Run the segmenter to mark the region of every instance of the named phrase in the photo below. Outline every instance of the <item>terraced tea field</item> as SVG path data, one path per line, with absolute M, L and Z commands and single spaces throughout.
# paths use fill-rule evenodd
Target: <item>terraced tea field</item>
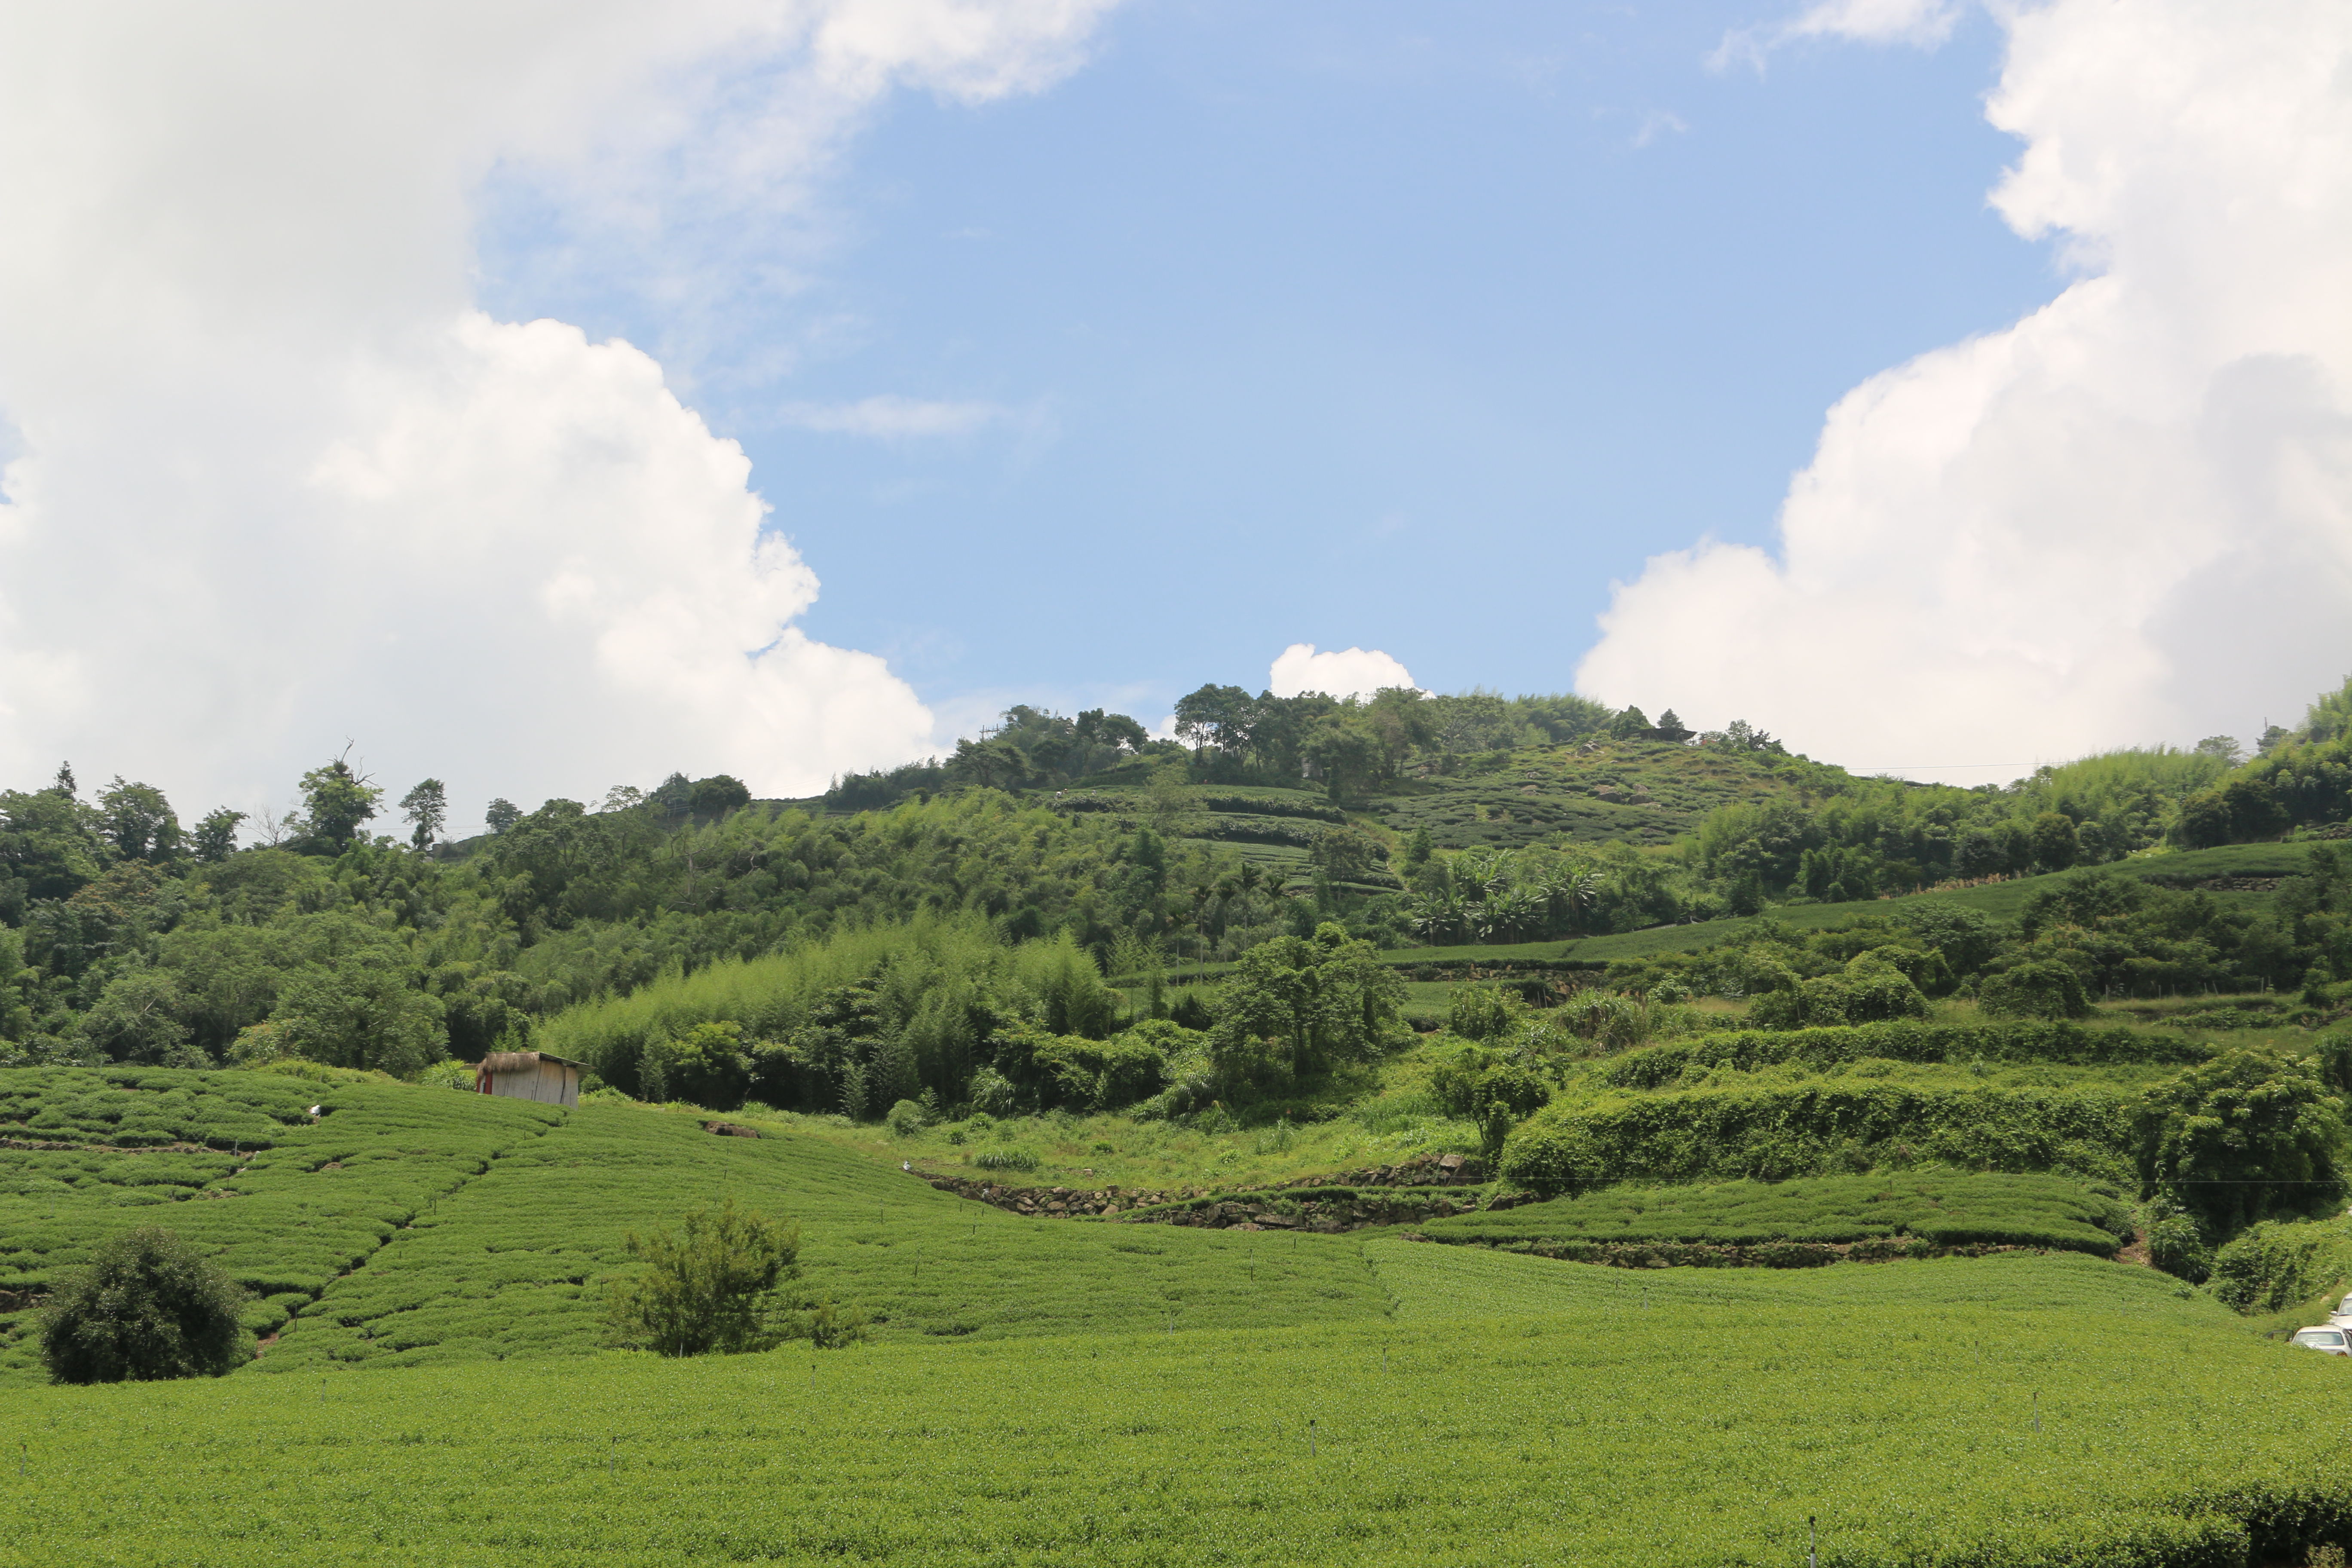
M 1615 1186 L 1580 1196 L 1434 1220 L 1423 1227 L 1433 1239 L 1496 1246 L 1552 1246 L 1558 1244 L 1668 1243 L 1749 1247 L 1784 1242 L 1833 1244 L 1913 1239 L 1932 1247 L 2008 1246 L 2050 1247 L 2109 1257 L 2131 1237 L 2128 1217 L 2121 1204 L 2086 1193 L 2078 1184 L 2048 1175 L 1941 1174 L 1845 1176 L 1664 1187 Z
M 1022 1219 L 940 1194 L 863 1152 L 812 1136 L 716 1137 L 688 1115 L 594 1102 L 575 1111 L 398 1084 L 227 1075 L 5 1081 L 18 1107 L 58 1103 L 44 1149 L 11 1149 L 0 1226 L 16 1289 L 31 1289 L 112 1226 L 162 1216 L 275 1292 L 254 1310 L 282 1331 L 257 1363 L 219 1381 L 64 1389 L 38 1382 L 19 1342 L 0 1416 L 1 1564 L 893 1563 L 920 1564 L 1792 1563 L 1811 1518 L 1823 1563 L 2146 1565 L 2299 1563 L 2310 1544 L 2352 1541 L 2352 1482 L 2332 1448 L 2352 1411 L 2352 1366 L 2265 1342 L 2207 1298 L 2154 1272 L 2063 1251 L 1795 1270 L 1599 1268 L 1369 1232 L 1319 1237 Z M 803 1224 L 810 1284 L 875 1318 L 864 1345 L 684 1362 L 596 1349 L 590 1296 L 626 1232 L 729 1193 Z M 1480 1216 L 1505 1224 L 1655 1225 L 1819 1228 L 1878 1198 L 1823 1183 L 1593 1197 Z M 2076 1189 L 2018 1178 L 1921 1178 L 1896 1205 L 2095 1225 Z M 234 1130 L 223 1152 L 197 1123 Z
M 10 1518 L 0 1563 L 160 1564 L 856 1562 L 925 1564 L 1460 1563 L 1755 1564 L 1804 1562 L 1811 1518 L 1825 1564 L 2196 1564 L 2289 1560 L 2352 1522 L 2352 1487 L 2312 1439 L 2352 1416 L 2343 1363 L 2262 1343 L 2153 1278 L 2082 1258 L 1995 1259 L 1790 1275 L 1612 1271 L 1391 1241 L 1366 1247 L 1397 1304 L 1389 1322 L 918 1344 L 676 1363 L 622 1353 L 378 1375 L 236 1376 L 221 1383 L 15 1391 L 5 1408 Z

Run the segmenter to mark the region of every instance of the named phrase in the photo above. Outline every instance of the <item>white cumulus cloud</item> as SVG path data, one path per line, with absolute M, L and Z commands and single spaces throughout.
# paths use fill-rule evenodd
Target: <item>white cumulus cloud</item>
M 2264 716 L 2290 717 L 2352 663 L 2352 12 L 2327 0 L 2223 5 L 2202 0 L 2061 0 L 1998 15 L 2009 33 L 2006 62 L 1988 115 L 2026 145 L 1993 200 L 2021 235 L 2059 237 L 2083 277 L 2013 327 L 1927 354 L 1862 384 L 1831 410 L 1813 462 L 1790 486 L 1772 551 L 1708 542 L 1658 558 L 1616 594 L 1578 683 L 1595 696 L 1748 716 L 1817 754 L 1865 764 L 1954 764 L 2252 731 Z
M 1271 664 L 1267 688 L 1277 697 L 1292 697 L 1309 690 L 1342 699 L 1351 696 L 1368 697 L 1383 689 L 1414 687 L 1412 679 L 1404 665 L 1385 652 L 1355 648 L 1318 652 L 1313 644 L 1300 643 L 1288 646 Z
M 294 774 L 353 739 L 394 793 L 427 772 L 446 777 L 464 813 L 489 795 L 586 795 L 673 769 L 736 772 L 760 792 L 807 792 L 837 770 L 907 757 L 929 742 L 931 716 L 878 658 L 815 643 L 793 626 L 818 584 L 756 493 L 741 449 L 707 428 L 646 353 L 554 321 L 499 322 L 475 306 L 470 247 L 485 180 L 532 185 L 619 267 L 692 269 L 696 247 L 731 211 L 751 233 L 803 200 L 832 149 L 887 92 L 908 88 L 966 102 L 1043 88 L 1074 67 L 1106 0 L 464 0 L 368 7 L 248 0 L 196 9 L 153 0 L 0 9 L 0 782 L 21 785 L 70 757 L 86 781 L 118 772 L 166 785 L 186 809 L 282 799 Z

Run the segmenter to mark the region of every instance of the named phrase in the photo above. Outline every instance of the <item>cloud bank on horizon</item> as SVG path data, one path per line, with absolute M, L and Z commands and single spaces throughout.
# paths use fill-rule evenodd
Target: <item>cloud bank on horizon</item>
M 1291 698 L 1310 690 L 1343 700 L 1352 696 L 1368 698 L 1384 688 L 1412 688 L 1415 683 L 1405 666 L 1385 652 L 1357 647 L 1318 652 L 1311 643 L 1292 644 L 1273 660 L 1268 675 L 1268 689 L 1276 697 Z
M 1864 383 L 1830 411 L 1813 463 L 1791 483 L 1775 552 L 1709 541 L 1652 560 L 1637 581 L 1620 585 L 1577 681 L 1591 696 L 1759 720 L 1826 760 L 1922 770 L 2221 733 L 2250 735 L 2265 716 L 2289 721 L 2352 665 L 2352 10 L 2326 0 L 2222 5 L 2205 0 L 2060 0 L 2031 8 L 1995 7 L 2009 49 L 1988 117 L 2025 146 L 1991 200 L 2022 237 L 2059 236 L 2079 278 L 2048 306 L 2010 328 L 1931 353 Z M 1811 10 L 1773 41 L 1811 34 L 1934 43 L 1954 8 L 1916 0 L 1844 0 Z
M 761 793 L 808 793 L 835 773 L 928 750 L 931 716 L 878 657 L 816 643 L 792 624 L 816 596 L 816 578 L 767 517 L 740 448 L 708 429 L 644 352 L 555 321 L 496 321 L 474 307 L 470 276 L 475 194 L 488 177 L 531 182 L 580 228 L 655 252 L 667 228 L 745 228 L 797 202 L 875 103 L 904 88 L 971 103 L 1044 88 L 1076 66 L 1104 0 L 691 0 L 652 7 L 595 0 L 451 0 L 366 8 L 117 1 L 0 12 L 0 193 L 11 216 L 0 258 L 0 776 L 16 784 L 71 758 L 87 781 L 117 770 L 168 787 L 186 812 L 294 776 L 357 736 L 394 792 L 431 771 L 472 811 L 490 793 L 593 795 L 651 766 L 740 773 Z M 989 414 L 882 404 L 841 416 L 881 434 L 937 432 Z

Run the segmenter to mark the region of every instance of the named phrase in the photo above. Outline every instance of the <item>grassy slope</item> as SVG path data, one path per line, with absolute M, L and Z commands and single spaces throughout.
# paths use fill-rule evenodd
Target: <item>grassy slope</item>
M 598 1345 L 593 1282 L 626 1264 L 625 1233 L 671 1223 L 687 1207 L 729 1196 L 800 1224 L 808 1288 L 868 1311 L 884 1339 L 1139 1330 L 1208 1320 L 1251 1327 L 1374 1315 L 1381 1300 L 1359 1258 L 1335 1247 L 1190 1231 L 1106 1232 L 1092 1226 L 1037 1224 L 950 1196 L 856 1152 L 808 1135 L 751 1140 L 710 1135 L 693 1117 L 638 1108 L 589 1105 L 425 1216 L 308 1308 L 260 1364 L 292 1373 L 331 1363 L 405 1364 L 590 1352 Z
M 1844 1243 L 1876 1237 L 1914 1237 L 1944 1246 L 1990 1243 L 2043 1246 L 2109 1256 L 2117 1248 L 2117 1238 L 2096 1223 L 2108 1209 L 2074 1183 L 2050 1175 L 1934 1174 L 1930 1175 L 1845 1175 L 1766 1183 L 1745 1181 L 1691 1186 L 1648 1188 L 1626 1185 L 1535 1205 L 1438 1219 L 1422 1227 L 1434 1240 L 1472 1243 L 1659 1241 L 1748 1245 L 1780 1240 Z
M 526 1102 L 381 1082 L 318 1083 L 271 1074 L 10 1068 L 0 1079 L 22 1102 L 45 1087 L 47 1106 L 78 1110 L 79 1116 L 33 1116 L 45 1142 L 110 1141 L 176 1102 L 210 1111 L 205 1119 L 173 1122 L 171 1131 L 218 1138 L 220 1151 L 111 1152 L 100 1149 L 0 1151 L 0 1289 L 19 1292 L 44 1286 L 57 1269 L 78 1263 L 96 1242 L 136 1225 L 163 1224 L 216 1251 L 230 1273 L 257 1295 L 246 1321 L 266 1334 L 343 1273 L 362 1264 L 419 1215 L 480 1176 L 502 1154 L 547 1132 L 562 1112 Z M 0 1374 L 29 1375 L 37 1362 L 26 1313 L 0 1315 Z M 305 1114 L 313 1102 L 326 1110 L 316 1125 Z
M 1882 1266 L 1788 1277 L 1665 1270 L 1640 1276 L 1450 1248 L 1376 1242 L 1358 1248 L 1393 1299 L 1393 1318 L 1370 1324 L 946 1343 L 675 1363 L 623 1354 L 362 1377 L 234 1377 L 226 1383 L 11 1391 L 11 1435 L 24 1442 L 0 1563 L 273 1563 L 863 1562 L 916 1564 L 1469 1563 L 1723 1564 L 1801 1562 L 1807 1517 L 1817 1517 L 1824 1563 L 2097 1563 L 2107 1567 L 2243 1561 L 2240 1516 L 2302 1503 L 2264 1558 L 2301 1562 L 2306 1540 L 2352 1521 L 2352 1488 L 2313 1463 L 2313 1438 L 2352 1416 L 2344 1364 L 2264 1343 L 2147 1273 L 2061 1257 Z
M 1708 811 L 1792 789 L 1783 769 L 1759 755 L 1643 742 L 1604 742 L 1520 749 L 1462 759 L 1457 773 L 1409 780 L 1369 803 L 1372 817 L 1404 836 L 1426 826 L 1438 845 L 1451 849 L 1476 846 L 1519 847 L 1561 836 L 1577 842 L 1668 843 L 1692 830 Z M 1613 800 L 1596 793 L 1604 787 L 1616 792 Z
M 1864 916 L 1891 914 L 1906 903 L 1928 899 L 1958 904 L 1999 921 L 2014 921 L 2034 892 L 2053 883 L 2055 876 L 2022 878 L 1964 889 L 1855 903 L 1795 905 L 1773 909 L 1766 918 L 1801 931 L 1844 926 Z M 2307 848 L 2296 844 L 2232 846 L 2126 860 L 2108 868 L 2119 874 L 2170 882 L 2228 877 L 2278 877 L 2298 873 L 2305 866 Z M 1549 949 L 1548 955 L 1580 962 L 1603 962 L 1696 949 L 1736 938 L 1757 922 L 1754 919 L 1727 919 L 1556 943 L 1525 943 L 1529 957 L 1543 955 L 1533 950 Z M 2266 892 L 2223 889 L 2208 895 L 2229 904 L 2260 908 L 2268 901 Z M 1386 956 L 1402 960 L 1448 950 L 1402 950 Z M 1500 957 L 1504 949 L 1484 950 Z
M 1708 812 L 1725 805 L 1790 791 L 1788 769 L 1759 756 L 1640 742 L 1601 742 L 1589 750 L 1583 745 L 1541 746 L 1461 758 L 1452 775 L 1431 771 L 1388 787 L 1353 815 L 1406 837 L 1425 826 L 1443 847 L 1518 847 L 1563 837 L 1574 842 L 1667 843 L 1691 831 Z M 1247 811 L 1252 800 L 1298 808 L 1328 805 L 1321 790 L 1205 784 L 1186 786 L 1184 793 L 1213 807 L 1200 818 L 1198 836 L 1232 843 L 1248 857 L 1305 874 L 1305 841 L 1325 824 L 1307 818 Z M 1121 774 L 1072 787 L 1066 795 L 1093 796 L 1140 808 L 1145 791 Z M 1253 836 L 1278 841 L 1264 844 L 1239 842 Z

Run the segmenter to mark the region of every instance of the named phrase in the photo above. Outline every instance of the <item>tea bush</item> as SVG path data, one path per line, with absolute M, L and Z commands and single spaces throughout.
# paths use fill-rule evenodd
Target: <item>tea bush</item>
M 1652 1095 L 1607 1097 L 1582 1104 L 1553 1103 L 1511 1133 L 1498 1168 L 1504 1179 L 1539 1193 L 1559 1194 L 1627 1181 L 1685 1182 L 1739 1177 L 1767 1180 L 1917 1163 L 2006 1172 L 2060 1171 L 2112 1181 L 2131 1179 L 2135 1103 L 2112 1089 L 2056 1090 L 1826 1079 L 1785 1084 L 1770 1081 Z
M 1914 1237 L 1937 1247 L 2006 1245 L 2054 1247 L 2109 1256 L 2132 1235 L 2129 1215 L 2116 1200 L 2086 1192 L 2077 1184 L 2044 1175 L 1940 1175 L 1847 1176 L 1659 1188 L 1620 1186 L 1544 1203 L 1433 1220 L 1423 1228 L 1433 1240 L 1502 1245 L 1573 1241 L 1662 1241 L 1750 1247 L 1775 1241 L 1849 1243 L 1876 1238 Z

